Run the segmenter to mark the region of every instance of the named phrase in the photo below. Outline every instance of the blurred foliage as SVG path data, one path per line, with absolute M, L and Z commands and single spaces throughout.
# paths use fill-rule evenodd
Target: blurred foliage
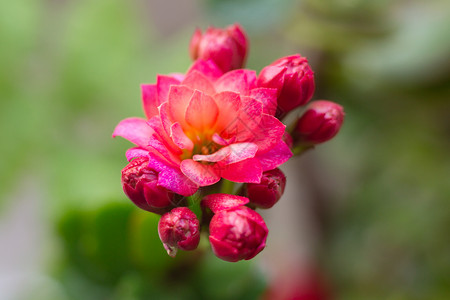
M 450 6 L 448 1 L 292 0 L 203 1 L 205 8 L 202 18 L 185 24 L 170 36 L 161 36 L 162 29 L 154 24 L 150 16 L 158 14 L 156 2 L 109 0 L 87 1 L 16 0 L 0 2 L 0 123 L 2 143 L 0 150 L 0 194 L 2 201 L 12 190 L 21 188 L 21 178 L 28 174 L 36 177 L 46 198 L 42 206 L 49 227 L 57 223 L 56 235 L 61 239 L 60 263 L 53 267 L 70 299 L 256 299 L 264 289 L 264 280 L 251 262 L 228 264 L 208 255 L 202 261 L 194 254 L 180 253 L 175 261 L 166 255 L 156 233 L 157 216 L 138 211 L 122 195 L 119 171 L 126 163 L 123 153 L 130 143 L 110 138 L 112 130 L 119 120 L 132 115 L 141 116 L 139 83 L 154 82 L 156 73 L 183 72 L 189 65 L 187 46 L 193 27 L 209 22 L 218 26 L 240 21 L 247 29 L 251 44 L 248 66 L 257 70 L 279 57 L 294 53 L 307 55 L 316 73 L 317 83 L 316 99 L 323 98 L 343 103 L 347 114 L 345 124 L 338 138 L 324 146 L 317 147 L 316 152 L 334 182 L 319 182 L 322 189 L 329 191 L 327 202 L 330 213 L 324 235 L 324 246 L 319 257 L 330 276 L 338 299 L 446 299 L 450 297 L 450 241 L 447 234 L 450 223 L 449 155 L 450 151 Z M 2 209 L 10 204 L 0 201 Z

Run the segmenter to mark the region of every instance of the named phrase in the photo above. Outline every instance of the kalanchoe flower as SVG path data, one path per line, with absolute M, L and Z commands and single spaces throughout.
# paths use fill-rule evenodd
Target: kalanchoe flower
M 142 209 L 155 213 L 162 214 L 170 209 L 171 203 L 175 196 L 174 193 L 158 185 L 158 172 L 148 166 L 148 158 L 144 157 L 140 157 L 131 161 L 122 171 L 122 185 L 125 193 L 135 205 Z
M 258 77 L 258 86 L 272 88 L 276 88 L 278 92 L 278 100 L 277 117 L 281 118 L 290 111 L 297 107 L 305 104 L 310 100 L 313 95 L 315 87 L 314 78 L 314 74 L 310 67 L 306 58 L 298 54 L 295 55 L 284 57 L 277 60 L 263 69 Z
M 158 185 L 184 196 L 192 195 L 201 186 L 211 185 L 223 178 L 236 182 L 260 182 L 262 172 L 275 168 L 286 161 L 292 156 L 292 152 L 282 139 L 286 126 L 273 116 L 275 112 L 276 89 L 256 87 L 256 72 L 249 70 L 236 70 L 223 74 L 212 61 L 197 60 L 188 71 L 183 79 L 171 77 L 158 81 L 156 85 L 147 85 L 143 96 L 145 113 L 148 119 L 131 118 L 121 121 L 114 131 L 113 136 L 122 136 L 139 146 L 127 151 L 126 155 L 129 160 L 135 157 L 149 157 L 149 166 L 158 172 Z
M 212 217 L 209 228 L 210 234 L 209 238 L 213 252 L 217 257 L 226 261 L 233 262 L 241 260 L 248 260 L 254 257 L 265 248 L 265 244 L 268 232 L 267 227 L 262 217 L 253 210 L 245 206 L 219 211 Z
M 335 136 L 339 131 L 344 119 L 344 112 L 342 106 L 330 101 L 322 100 L 312 102 L 304 113 L 300 118 L 297 123 L 294 134 L 294 139 L 298 143 L 306 145 L 310 144 L 311 145 L 318 144 L 329 140 Z
M 224 29 L 220 28 L 209 27 L 204 34 L 201 33 L 200 29 L 197 29 L 191 39 L 189 48 L 191 57 L 194 61 L 199 58 L 205 60 L 212 59 L 223 72 L 227 72 L 234 69 L 242 68 L 244 65 L 248 49 L 247 39 L 244 31 L 237 23 Z
M 286 182 L 286 178 L 284 174 L 280 169 L 277 168 L 272 170 L 264 172 L 260 183 L 251 183 L 247 184 L 245 189 L 246 195 L 249 199 L 252 204 L 258 207 L 268 209 L 266 208 L 270 208 L 280 199 L 284 192 Z
M 199 221 L 194 213 L 188 207 L 177 207 L 162 216 L 158 224 L 158 233 L 164 247 L 169 255 L 173 257 L 176 255 L 178 249 L 188 251 L 196 249 L 199 243 L 200 237 L 200 226 Z

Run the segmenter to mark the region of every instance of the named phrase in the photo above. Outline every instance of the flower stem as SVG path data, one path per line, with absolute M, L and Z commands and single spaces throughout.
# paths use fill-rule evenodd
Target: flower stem
M 202 211 L 200 205 L 200 201 L 201 199 L 199 193 L 195 193 L 194 195 L 187 197 L 188 206 L 196 215 L 199 220 L 203 219 L 202 218 Z
M 222 179 L 222 182 L 221 193 L 232 194 L 233 194 L 234 189 L 234 185 L 235 183 L 231 181 L 224 179 Z

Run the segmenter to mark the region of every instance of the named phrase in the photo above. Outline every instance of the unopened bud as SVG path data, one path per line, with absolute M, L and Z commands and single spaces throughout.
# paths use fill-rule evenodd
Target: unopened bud
M 171 203 L 174 197 L 174 193 L 162 187 L 157 184 L 158 178 L 158 173 L 154 170 L 148 167 L 148 158 L 139 157 L 132 160 L 122 171 L 122 184 L 124 192 L 135 205 L 144 210 L 160 214 L 164 213 L 170 209 Z
M 177 207 L 162 216 L 158 224 L 158 230 L 159 236 L 169 256 L 174 257 L 179 249 L 188 251 L 196 249 L 199 243 L 200 237 L 200 226 L 199 221 L 194 213 L 188 207 Z
M 261 179 L 261 183 L 248 183 L 246 186 L 246 194 L 252 204 L 258 207 L 267 209 L 272 207 L 281 197 L 283 195 L 286 183 L 286 178 L 284 174 L 280 169 L 277 168 L 272 170 L 264 172 Z
M 285 116 L 288 112 L 299 106 L 306 104 L 312 97 L 315 89 L 314 74 L 310 67 L 306 58 L 298 54 L 281 58 L 262 69 L 262 70 L 258 77 L 258 87 L 276 88 L 278 92 L 278 103 L 276 117 L 281 118 Z
M 209 228 L 210 230 L 210 241 L 213 253 L 219 258 L 231 262 L 235 262 L 241 260 L 248 260 L 254 257 L 265 248 L 265 244 L 268 232 L 267 227 L 262 217 L 253 210 L 245 206 L 240 207 L 227 210 L 222 210 L 216 213 L 211 220 Z
M 233 24 L 224 29 L 220 28 L 210 27 L 202 35 L 201 30 L 197 29 L 191 39 L 189 48 L 191 57 L 193 60 L 200 59 L 206 60 L 211 59 L 224 73 L 234 69 L 242 68 L 244 65 L 247 53 L 248 45 L 246 36 L 242 28 L 237 24 Z
M 302 144 L 308 144 L 312 145 L 322 143 L 331 139 L 339 132 L 344 119 L 344 112 L 342 106 L 330 101 L 322 100 L 312 102 L 304 113 L 300 118 L 297 123 L 294 134 L 296 141 Z

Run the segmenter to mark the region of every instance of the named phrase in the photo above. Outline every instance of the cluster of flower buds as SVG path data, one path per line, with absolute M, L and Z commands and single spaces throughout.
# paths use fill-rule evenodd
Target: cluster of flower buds
M 232 262 L 251 259 L 264 249 L 269 228 L 256 210 L 272 208 L 280 199 L 286 186 L 286 177 L 278 167 L 300 151 L 333 138 L 339 130 L 344 118 L 342 107 L 335 103 L 323 100 L 312 102 L 290 127 L 282 123 L 285 116 L 296 108 L 308 104 L 314 93 L 314 74 L 306 58 L 297 54 L 279 59 L 262 69 L 258 76 L 254 70 L 243 69 L 248 50 L 247 38 L 241 27 L 236 24 L 223 29 L 210 27 L 204 34 L 198 28 L 192 37 L 189 48 L 193 63 L 187 72 L 156 76 L 156 84 L 142 84 L 142 102 L 146 118 L 130 118 L 122 120 L 115 128 L 113 135 L 124 137 L 136 145 L 125 152 L 129 163 L 122 171 L 122 183 L 124 192 L 137 207 L 161 215 L 158 230 L 161 241 L 170 256 L 175 256 L 178 249 L 189 251 L 198 247 L 202 231 L 209 235 L 209 240 L 213 253 L 221 259 Z

